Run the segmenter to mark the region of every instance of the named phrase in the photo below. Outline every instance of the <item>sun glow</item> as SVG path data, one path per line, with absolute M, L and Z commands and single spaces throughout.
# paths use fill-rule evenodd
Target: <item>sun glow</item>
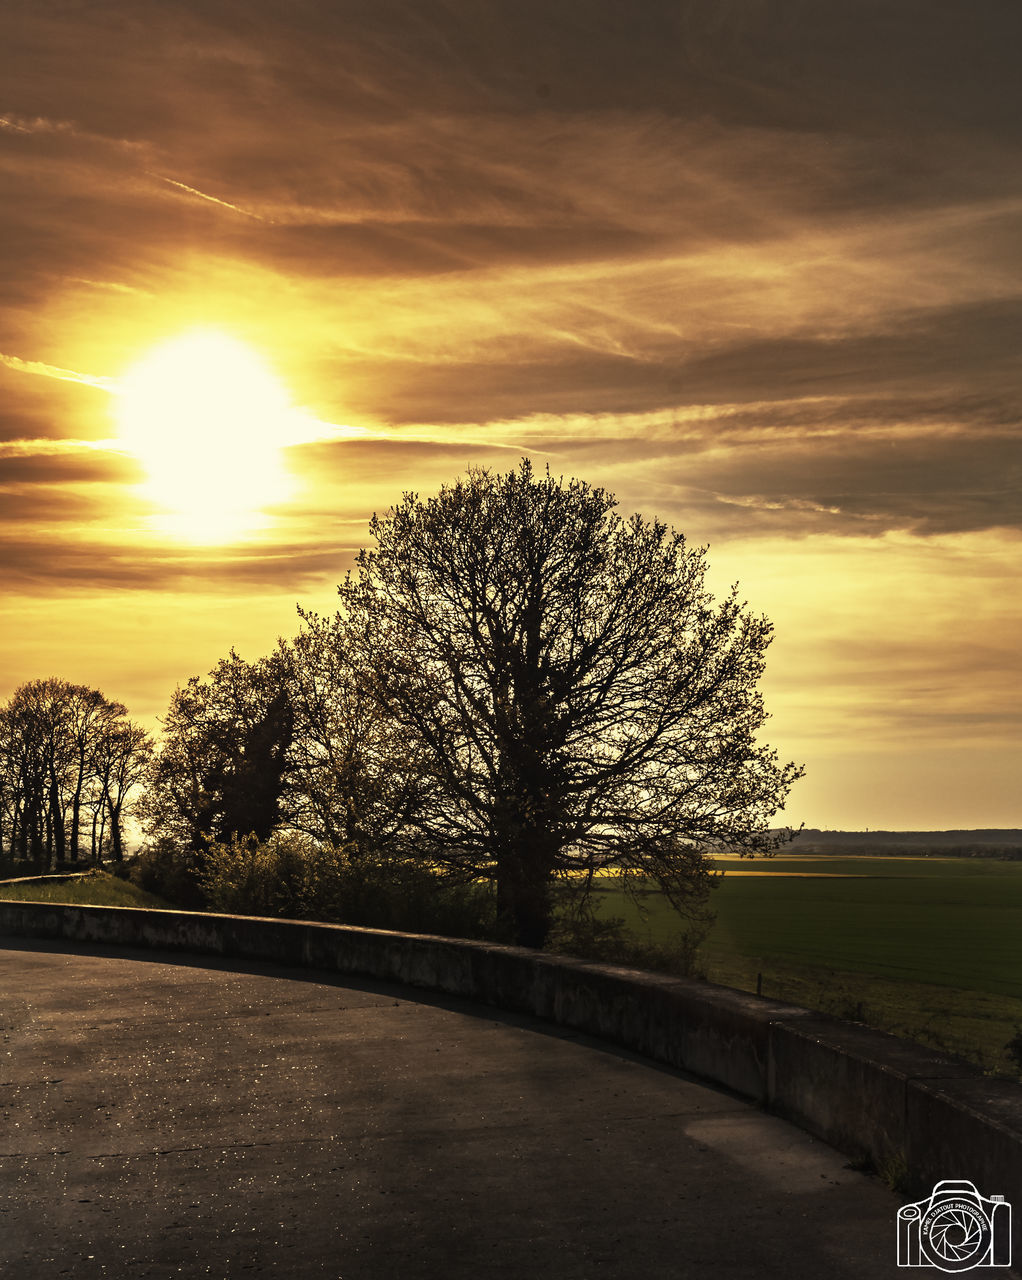
M 227 541 L 264 523 L 266 508 L 288 497 L 292 481 L 283 463 L 281 448 L 293 441 L 295 413 L 280 382 L 254 351 L 232 338 L 216 331 L 194 331 L 161 344 L 132 367 L 118 383 L 117 418 L 121 444 L 139 459 L 147 473 L 146 496 L 164 510 L 153 522 L 165 531 L 193 542 Z

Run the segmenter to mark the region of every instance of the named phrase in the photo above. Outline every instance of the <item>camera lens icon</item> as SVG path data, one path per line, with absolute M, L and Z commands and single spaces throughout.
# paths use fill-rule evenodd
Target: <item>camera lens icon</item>
M 948 1273 L 963 1272 L 979 1266 L 1011 1266 L 1011 1207 L 1002 1196 L 982 1197 L 973 1183 L 947 1181 L 936 1184 L 929 1200 L 906 1205 L 898 1212 L 898 1265 L 904 1267 L 922 1266 L 933 1267 Z
M 977 1209 L 960 1205 L 943 1209 L 929 1220 L 927 1236 L 928 1251 L 939 1260 L 956 1268 L 974 1267 L 988 1255 L 991 1239 L 990 1222 Z

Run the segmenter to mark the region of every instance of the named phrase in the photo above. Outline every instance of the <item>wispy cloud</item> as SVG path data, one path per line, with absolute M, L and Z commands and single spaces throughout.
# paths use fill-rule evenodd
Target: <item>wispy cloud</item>
M 107 377 L 92 375 L 62 368 L 39 361 L 28 361 L 21 358 L 0 353 L 0 365 L 17 372 L 48 378 L 60 381 L 76 383 L 111 392 L 116 390 L 116 380 Z
M 120 447 L 117 439 L 95 440 L 81 440 L 70 438 L 58 439 L 19 439 L 0 441 L 0 458 L 55 457 L 83 452 L 118 452 Z
M 104 280 L 97 280 L 79 276 L 80 277 L 71 277 L 71 282 L 85 285 L 91 288 L 117 294 L 138 297 L 154 297 L 150 290 L 143 289 L 138 286 L 116 281 Z
M 180 181 L 155 173 L 149 173 L 149 175 L 170 186 L 178 189 L 194 197 L 229 210 L 260 222 L 269 221 L 261 215 L 215 196 L 208 194 Z
M 97 144 L 141 152 L 145 150 L 145 144 L 135 140 L 97 132 L 84 127 L 72 120 L 55 119 L 41 116 L 32 117 L 19 115 L 14 112 L 0 116 L 0 130 L 32 136 L 38 135 L 72 139 L 85 143 Z

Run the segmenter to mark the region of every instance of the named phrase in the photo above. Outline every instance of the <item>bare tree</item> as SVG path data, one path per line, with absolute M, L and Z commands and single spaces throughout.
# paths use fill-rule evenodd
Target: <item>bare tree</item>
M 618 517 L 613 496 L 577 480 L 537 479 L 525 461 L 518 471 L 498 476 L 478 469 L 426 502 L 411 494 L 370 528 L 377 548 L 363 551 L 341 588 L 337 634 L 349 647 L 358 685 L 372 697 L 429 774 L 429 793 L 404 824 L 408 851 L 438 865 L 461 868 L 496 881 L 499 914 L 520 944 L 542 946 L 550 926 L 552 881 L 558 873 L 618 868 L 653 878 L 680 908 L 703 902 L 711 881 L 709 855 L 725 850 L 746 854 L 768 852 L 782 841 L 769 825 L 802 770 L 755 741 L 766 715 L 757 688 L 771 634 L 770 622 L 751 615 L 734 592 L 717 604 L 704 586 L 705 555 L 659 521 Z
M 131 795 L 146 779 L 153 749 L 151 737 L 144 729 L 128 720 L 122 719 L 108 727 L 97 743 L 91 759 L 92 773 L 98 803 L 96 807 L 101 818 L 93 823 L 92 853 L 95 860 L 102 848 L 107 819 L 109 823 L 110 850 L 113 860 L 120 863 L 123 859 L 123 821 L 126 803 Z
M 23 686 L 0 711 L 0 765 L 4 778 L 4 801 L 7 814 L 7 845 L 13 856 L 24 859 L 42 860 L 46 852 L 45 839 L 46 772 L 43 742 L 43 729 L 38 717 L 33 714 L 32 700 L 26 696 Z
M 148 736 L 128 719 L 125 706 L 107 700 L 99 691 L 55 678 L 24 683 L 0 709 L 0 836 L 14 856 L 48 865 L 80 857 L 82 810 L 103 811 L 112 803 L 104 795 L 101 774 L 105 768 L 119 778 L 113 817 L 118 825 L 128 795 L 138 784 L 138 761 L 148 749 Z M 93 821 L 93 856 L 97 854 Z
M 69 759 L 69 778 L 71 821 L 69 847 L 71 860 L 76 861 L 80 855 L 81 810 L 89 782 L 94 772 L 94 762 L 97 752 L 103 750 L 105 739 L 115 732 L 115 725 L 126 716 L 126 708 L 120 704 L 107 701 L 99 691 L 81 686 L 70 685 L 62 689 L 59 702 L 63 733 L 67 740 Z
M 66 819 L 73 753 L 67 722 L 66 707 L 74 687 L 62 680 L 49 679 L 29 682 L 19 687 L 4 708 L 4 767 L 12 797 L 11 842 L 15 854 L 44 865 L 63 860 L 66 854 Z

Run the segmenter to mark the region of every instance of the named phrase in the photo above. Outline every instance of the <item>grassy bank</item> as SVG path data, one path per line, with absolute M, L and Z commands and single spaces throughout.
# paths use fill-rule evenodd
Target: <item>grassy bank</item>
M 172 905 L 129 882 L 102 872 L 88 874 L 79 879 L 17 884 L 0 884 L 0 900 L 64 903 L 87 905 L 167 909 Z

